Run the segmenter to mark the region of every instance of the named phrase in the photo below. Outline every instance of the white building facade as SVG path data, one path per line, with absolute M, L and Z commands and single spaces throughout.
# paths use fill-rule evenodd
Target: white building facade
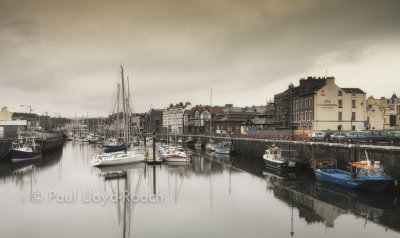
M 191 105 L 188 105 L 184 106 L 177 106 L 171 107 L 164 109 L 163 114 L 163 127 L 167 128 L 166 132 L 168 133 L 175 134 L 182 134 L 185 123 L 187 123 L 187 120 L 183 120 L 185 119 L 184 115 L 185 111 L 191 109 Z
M 337 131 L 344 130 L 348 131 L 353 130 L 362 130 L 366 129 L 366 94 L 361 89 L 355 88 L 341 88 L 335 84 L 335 80 L 332 76 L 327 78 L 312 78 L 299 82 L 304 85 L 293 89 L 293 94 L 299 94 L 291 102 L 290 107 L 293 123 L 300 130 L 330 130 Z M 319 80 L 315 85 L 312 80 Z

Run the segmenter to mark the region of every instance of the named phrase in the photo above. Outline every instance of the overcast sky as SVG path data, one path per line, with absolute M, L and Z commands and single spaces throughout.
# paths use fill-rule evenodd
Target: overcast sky
M 238 106 L 263 104 L 275 94 L 284 91 L 291 81 L 297 86 L 299 78 L 310 76 L 325 76 L 327 68 L 328 76 L 334 76 L 339 87 L 360 87 L 369 95 L 390 97 L 394 92 L 400 93 L 400 1 L 338 0 L 327 1 L 317 0 L 147 0 L 0 0 L 0 77 L 1 83 L 0 106 L 7 106 L 12 111 L 29 111 L 19 105 L 31 105 L 35 112 L 72 117 L 76 111 L 78 116 L 104 116 L 112 113 L 112 98 L 120 72 L 121 61 L 129 78 L 135 112 L 144 112 L 151 107 L 160 108 L 182 101 L 189 101 L 193 104 L 210 104 L 210 88 L 213 88 L 213 104 L 233 103 Z

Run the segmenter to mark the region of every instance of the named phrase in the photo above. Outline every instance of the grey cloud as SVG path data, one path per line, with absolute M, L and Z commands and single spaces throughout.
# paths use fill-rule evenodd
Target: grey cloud
M 199 92 L 207 92 L 210 87 L 224 88 L 234 94 L 270 85 L 294 75 L 307 71 L 324 63 L 334 64 L 338 62 L 356 63 L 369 55 L 368 51 L 375 45 L 399 41 L 399 1 L 322 1 L 316 0 L 304 1 L 234 1 L 230 0 L 210 1 L 171 1 L 159 0 L 137 1 L 4 1 L 0 2 L 0 74 L 2 87 L 19 89 L 26 92 L 44 93 L 58 104 L 64 103 L 67 111 L 77 107 L 106 112 L 112 109 L 104 108 L 113 93 L 111 88 L 118 77 L 118 65 L 122 61 L 131 75 L 138 110 L 143 110 L 156 99 L 148 94 L 155 94 L 158 100 L 166 105 L 175 97 L 177 102 L 196 94 L 195 101 L 200 101 Z M 35 99 L 46 107 L 50 107 L 51 101 Z M 226 92 L 227 101 L 235 99 Z M 206 94 L 203 104 L 209 102 Z

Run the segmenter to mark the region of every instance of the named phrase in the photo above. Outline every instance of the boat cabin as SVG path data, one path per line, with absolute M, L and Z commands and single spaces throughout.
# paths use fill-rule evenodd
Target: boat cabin
M 382 168 L 376 168 L 366 169 L 362 168 L 360 169 L 359 169 L 358 173 L 360 176 L 371 177 L 386 177 L 388 176 L 384 169 Z
M 11 148 L 14 149 L 19 149 L 23 147 L 23 143 L 13 142 L 12 141 Z
M 268 149 L 265 152 L 265 153 L 268 157 L 269 155 L 274 156 L 281 157 L 279 156 L 288 157 L 297 157 L 297 151 L 295 150 L 283 150 L 278 147 L 272 147 Z

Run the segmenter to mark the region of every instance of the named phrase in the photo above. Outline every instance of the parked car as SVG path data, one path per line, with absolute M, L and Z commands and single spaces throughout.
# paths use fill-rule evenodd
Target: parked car
M 399 143 L 400 141 L 400 131 L 392 131 L 394 132 L 389 132 L 388 135 L 388 142 L 392 144 Z
M 367 134 L 366 132 L 358 131 L 351 131 L 346 134 L 346 140 L 348 143 L 361 142 L 367 142 Z
M 313 132 L 310 137 L 311 141 L 330 141 L 331 132 L 315 131 L 317 132 Z
M 386 142 L 388 138 L 388 134 L 386 132 L 382 131 L 369 131 L 367 134 L 367 139 L 368 143 L 373 143 L 382 142 Z
M 338 132 L 334 133 L 331 137 L 331 140 L 334 142 L 345 142 L 346 140 L 346 134 L 348 133 L 344 132 Z

